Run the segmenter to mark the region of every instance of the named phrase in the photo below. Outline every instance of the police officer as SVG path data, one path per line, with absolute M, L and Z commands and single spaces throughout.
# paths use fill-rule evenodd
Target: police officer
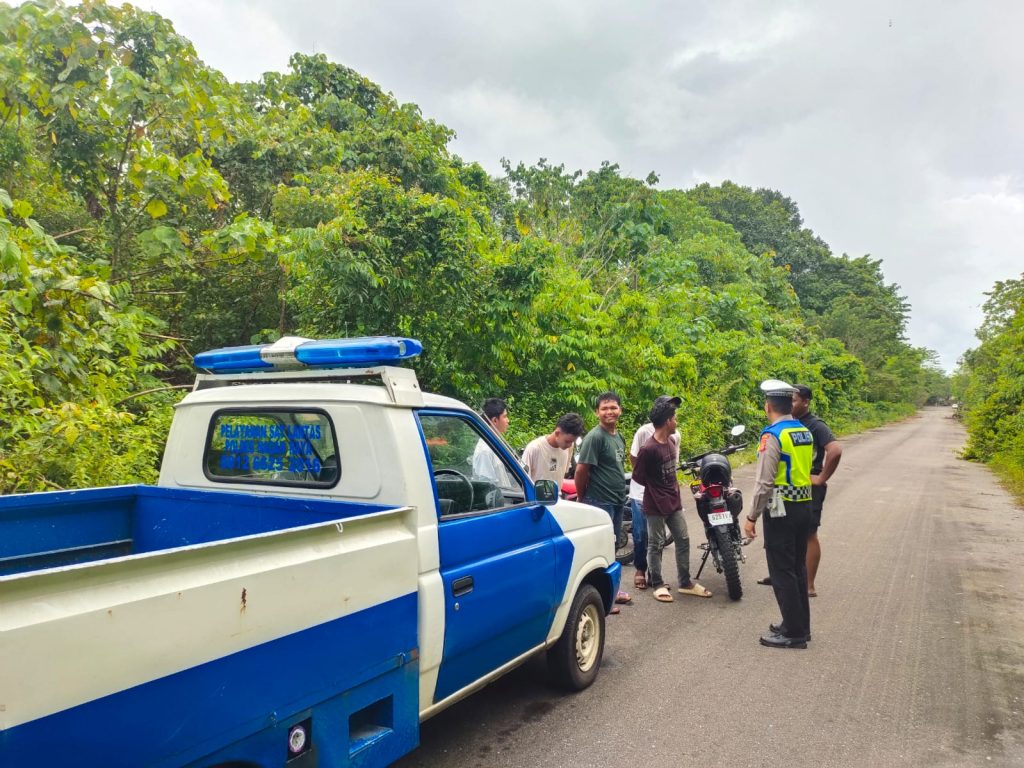
M 805 648 L 810 636 L 809 603 L 807 589 L 806 552 L 811 520 L 811 484 L 810 473 L 813 456 L 813 438 L 811 432 L 792 416 L 794 386 L 771 378 L 760 385 L 766 396 L 765 411 L 771 423 L 761 434 L 756 469 L 756 485 L 751 510 L 744 522 L 744 533 L 751 538 L 756 537 L 756 520 L 765 512 L 764 532 L 766 556 L 771 582 L 783 621 L 769 626 L 769 634 L 759 638 L 762 645 L 777 648 Z

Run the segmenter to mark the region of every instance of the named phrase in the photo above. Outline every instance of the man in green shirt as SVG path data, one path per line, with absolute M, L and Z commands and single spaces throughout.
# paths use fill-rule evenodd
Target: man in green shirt
M 624 465 L 626 450 L 625 442 L 616 427 L 622 412 L 620 398 L 615 392 L 607 391 L 598 396 L 595 410 L 599 423 L 583 439 L 574 477 L 578 496 L 581 501 L 605 510 L 612 519 L 615 539 L 618 537 L 627 496 Z M 615 602 L 626 603 L 632 598 L 626 593 L 620 591 Z M 616 607 L 612 612 L 619 612 Z

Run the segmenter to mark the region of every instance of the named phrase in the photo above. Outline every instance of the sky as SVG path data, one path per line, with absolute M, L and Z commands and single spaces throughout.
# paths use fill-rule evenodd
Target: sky
M 265 71 L 285 71 L 291 52 L 319 53 L 352 68 L 457 133 L 451 150 L 500 176 L 502 158 L 530 164 L 540 159 L 586 171 L 614 161 L 629 175 L 642 178 L 654 170 L 664 189 L 723 182 L 776 189 L 797 202 L 807 225 L 838 254 L 881 258 L 887 281 L 897 283 L 911 304 L 908 341 L 937 351 L 942 367 L 952 371 L 963 351 L 976 345 L 985 294 L 997 280 L 1020 278 L 1024 267 L 1024 47 L 1017 38 L 1024 25 L 1024 3 L 1013 0 L 980 3 L 957 0 L 754 2 L 685 0 L 640 2 L 518 0 L 514 3 L 315 0 L 137 0 L 136 4 L 163 14 L 194 44 L 201 58 L 234 81 L 255 80 Z

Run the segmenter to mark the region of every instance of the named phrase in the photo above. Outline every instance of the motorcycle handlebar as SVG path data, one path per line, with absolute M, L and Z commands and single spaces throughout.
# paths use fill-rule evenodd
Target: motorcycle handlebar
M 711 451 L 695 456 L 689 458 L 680 463 L 679 470 L 694 470 L 698 468 L 701 460 L 710 454 L 715 453 L 725 455 L 729 455 L 745 448 L 750 444 L 747 443 L 730 445 L 723 449 L 716 451 Z
M 727 455 L 734 453 L 740 450 L 744 449 L 749 445 L 746 443 L 729 446 L 720 453 Z

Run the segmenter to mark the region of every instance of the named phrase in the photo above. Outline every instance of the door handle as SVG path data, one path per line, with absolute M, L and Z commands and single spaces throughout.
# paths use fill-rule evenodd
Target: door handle
M 474 584 L 474 580 L 472 576 L 465 576 L 454 580 L 452 583 L 452 591 L 453 597 L 460 597 L 469 593 L 473 590 Z

